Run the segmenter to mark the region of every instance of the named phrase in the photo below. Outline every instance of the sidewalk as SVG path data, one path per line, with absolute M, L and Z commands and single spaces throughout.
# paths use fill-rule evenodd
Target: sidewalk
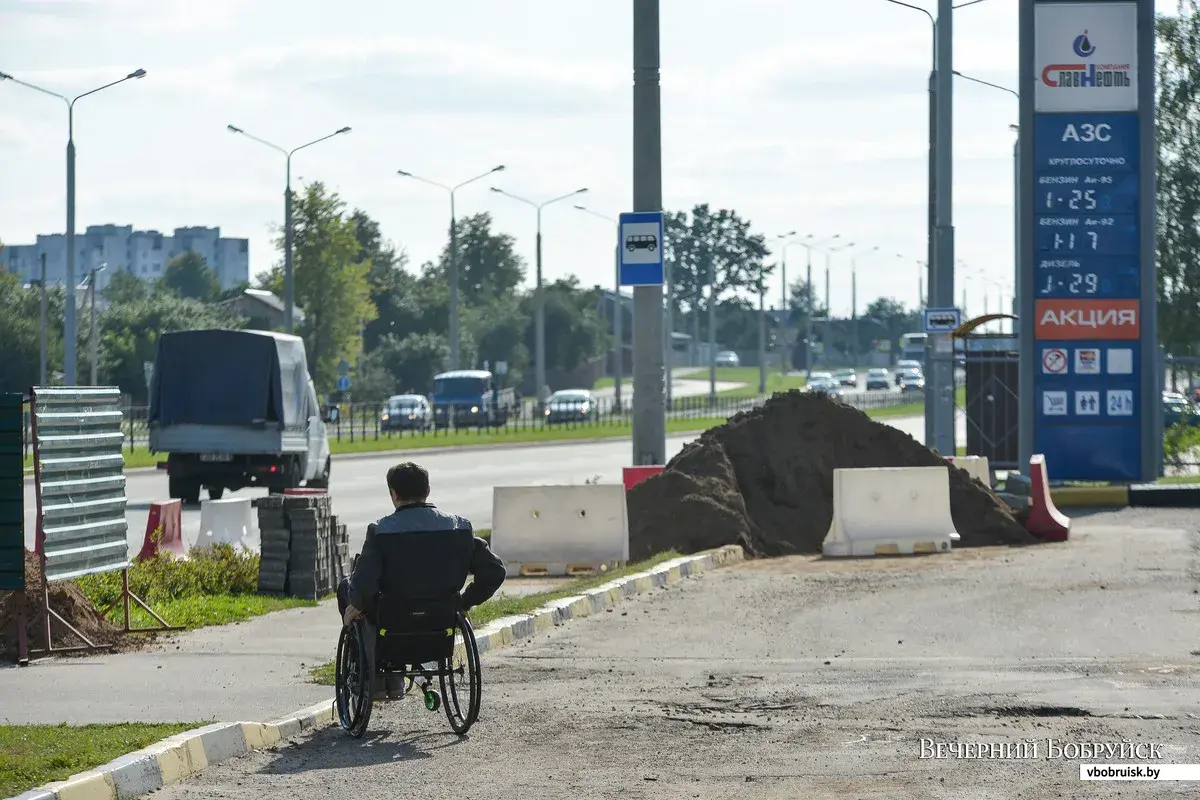
M 332 697 L 332 688 L 308 682 L 308 670 L 333 660 L 341 627 L 334 599 L 314 607 L 275 612 L 240 623 L 160 636 L 157 643 L 140 652 L 36 660 L 23 669 L 7 662 L 0 667 L 0 724 L 147 722 L 194 722 L 210 720 L 267 720 Z M 514 579 L 507 580 L 500 595 L 519 595 L 554 589 L 562 580 Z

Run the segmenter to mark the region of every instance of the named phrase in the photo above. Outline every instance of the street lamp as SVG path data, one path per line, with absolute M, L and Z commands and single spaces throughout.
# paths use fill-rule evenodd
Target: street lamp
M 69 386 L 76 384 L 77 339 L 75 301 L 75 161 L 76 153 L 73 136 L 73 107 L 78 100 L 129 80 L 141 79 L 148 73 L 143 69 L 139 69 L 121 78 L 71 98 L 36 85 L 18 79 L 7 73 L 0 71 L 0 82 L 7 80 L 30 89 L 61 100 L 66 104 L 68 113 L 68 128 L 66 186 L 66 267 L 64 283 L 66 293 L 64 315 L 64 385 Z
M 916 307 L 918 311 L 924 306 L 924 272 L 928 266 L 926 262 L 920 259 L 913 259 L 918 267 L 918 287 Z M 910 260 L 905 254 L 897 253 L 896 257 L 901 260 L 906 262 Z
M 90 320 L 89 343 L 90 348 L 91 386 L 97 386 L 98 354 L 98 342 L 96 318 L 96 275 L 107 268 L 107 262 L 97 267 L 93 267 L 85 280 L 90 296 Z
M 825 342 L 826 356 L 829 356 L 828 348 L 831 341 L 832 325 L 832 311 L 830 286 L 831 260 L 832 255 L 846 252 L 858 246 L 856 242 L 852 241 L 836 247 L 828 248 L 823 251 L 825 258 L 825 297 L 826 305 L 825 328 Z
M 828 238 L 817 242 L 810 241 L 814 238 L 812 234 L 808 234 L 802 240 L 793 243 L 804 247 L 806 251 L 806 274 L 808 310 L 806 314 L 806 374 L 811 374 L 812 352 L 811 346 L 813 334 L 813 312 L 814 308 L 812 282 L 812 250 L 817 249 L 820 253 L 820 246 L 825 246 L 840 239 L 840 233 Z M 785 253 L 788 245 L 784 246 Z
M 459 369 L 460 355 L 460 331 L 459 292 L 460 286 L 455 197 L 456 191 L 461 188 L 494 173 L 504 171 L 506 167 L 502 163 L 487 171 L 455 185 L 451 186 L 427 179 L 403 170 L 396 170 L 399 176 L 409 178 L 444 190 L 449 194 L 450 204 L 450 256 L 448 268 L 448 279 L 450 292 L 449 323 L 450 369 L 455 370 Z
M 786 233 L 774 235 L 773 238 L 780 242 L 781 290 L 781 309 L 783 313 L 782 324 L 784 336 L 780 350 L 781 374 L 786 375 L 789 370 L 790 361 L 789 354 L 789 347 L 787 341 L 787 332 L 790 328 L 790 294 L 787 279 L 787 248 L 794 243 L 787 241 L 797 234 L 796 229 Z
M 619 220 L 594 211 L 584 206 L 576 204 L 573 208 L 611 223 L 614 227 L 614 293 L 613 331 L 614 339 L 614 407 L 617 412 L 621 412 L 622 404 L 623 365 L 624 355 L 623 330 L 623 315 L 624 307 L 620 282 L 620 271 Z M 670 367 L 668 362 L 667 373 L 670 376 Z M 668 386 L 671 381 L 668 376 Z
M 854 348 L 852 366 L 857 368 L 860 352 L 859 325 L 857 311 L 857 290 L 856 267 L 857 260 L 860 255 L 867 255 L 881 250 L 879 246 L 875 246 L 864 252 L 855 255 L 851 260 L 852 296 L 852 307 L 851 312 L 853 344 Z
M 342 134 L 349 133 L 351 128 L 346 126 L 324 136 L 289 150 L 255 136 L 236 126 L 229 124 L 226 129 L 235 134 L 239 134 L 285 155 L 286 161 L 285 200 L 285 262 L 284 266 L 285 298 L 285 333 L 294 334 L 294 305 L 293 242 L 294 231 L 293 218 L 293 201 L 291 187 L 291 159 L 296 152 Z
M 536 305 L 535 340 L 535 366 L 536 393 L 540 402 L 545 384 L 545 326 L 542 257 L 542 234 L 541 229 L 542 209 L 552 204 L 587 192 L 588 188 L 584 187 L 539 203 L 511 193 L 496 187 L 490 187 L 491 191 L 530 206 L 536 210 L 537 218 L 536 247 L 536 278 L 535 301 Z

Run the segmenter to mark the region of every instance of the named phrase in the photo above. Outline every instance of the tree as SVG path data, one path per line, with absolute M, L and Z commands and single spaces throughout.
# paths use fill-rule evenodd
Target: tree
M 196 300 L 200 302 L 213 302 L 221 292 L 219 280 L 214 270 L 209 267 L 202 256 L 190 250 L 173 257 L 166 265 L 162 280 L 163 287 L 181 298 Z
M 460 299 L 465 305 L 477 304 L 491 298 L 513 294 L 521 285 L 526 274 L 525 261 L 515 253 L 515 238 L 507 234 L 497 234 L 492 231 L 492 218 L 487 212 L 456 220 L 456 240 L 458 256 Z M 449 273 L 450 246 L 448 241 L 438 259 L 438 273 L 445 278 Z
M 789 318 L 793 324 L 802 324 L 810 313 L 815 318 L 825 317 L 829 311 L 813 286 L 811 297 L 811 309 L 808 282 L 800 278 L 789 286 Z
M 115 385 L 139 403 L 147 402 L 144 362 L 153 362 L 157 355 L 158 340 L 161 333 L 210 328 L 238 329 L 242 324 L 223 307 L 165 293 L 128 302 L 113 303 L 98 320 L 100 336 L 98 378 L 103 385 Z
M 27 313 L 25 294 L 31 294 L 24 289 L 16 276 L 0 270 L 0 342 L 4 343 L 0 355 L 0 392 L 26 393 L 30 387 L 40 382 L 40 348 L 39 315 Z
M 1179 0 L 1177 16 L 1158 15 L 1157 71 L 1158 191 L 1156 198 L 1157 222 L 1156 238 L 1159 304 L 1159 339 L 1169 353 L 1195 355 L 1200 338 L 1200 2 L 1196 0 Z
M 300 332 L 305 342 L 310 369 L 318 386 L 331 387 L 336 382 L 338 360 L 357 358 L 364 328 L 377 316 L 371 300 L 370 263 L 359 260 L 361 251 L 354 219 L 346 216 L 344 203 L 337 194 L 328 192 L 321 182 L 312 182 L 294 204 L 293 270 L 296 304 L 304 310 L 305 320 Z M 276 293 L 281 292 L 283 280 L 282 267 L 276 266 L 264 282 Z M 284 243 L 282 235 L 276 243 L 282 253 Z
M 153 287 L 129 272 L 119 271 L 110 276 L 108 283 L 101 293 L 109 303 L 123 303 L 134 302 L 145 299 L 151 295 Z
M 547 370 L 570 372 L 602 354 L 610 343 L 605 324 L 597 311 L 598 289 L 581 290 L 577 277 L 571 276 L 544 286 L 546 362 Z M 535 349 L 536 325 L 535 321 L 536 297 L 532 293 L 523 300 L 522 305 L 529 320 L 525 335 L 525 347 L 531 352 Z
M 507 374 L 496 376 L 502 385 L 511 386 L 519 384 L 530 362 L 530 352 L 525 343 L 526 333 L 530 325 L 530 319 L 517 296 L 511 294 L 495 298 L 489 303 L 469 308 L 464 321 L 464 331 L 474 344 L 480 366 L 485 362 L 494 373 L 499 362 L 507 363 Z
M 702 316 L 710 300 L 706 298 L 711 264 L 715 286 L 712 297 L 719 307 L 722 297 L 756 290 L 755 280 L 762 270 L 762 263 L 767 254 L 765 239 L 759 234 L 751 234 L 749 221 L 742 219 L 735 211 L 723 209 L 713 212 L 707 204 L 699 204 L 692 209 L 690 222 L 685 211 L 664 213 L 664 259 L 671 265 L 673 281 L 672 302 L 677 311 L 686 309 L 695 339 L 699 339 Z
M 393 378 L 397 392 L 425 394 L 432 390 L 433 376 L 444 370 L 449 357 L 449 348 L 444 336 L 436 334 L 410 334 L 402 339 L 390 334 L 381 340 L 378 347 L 370 356 L 371 361 Z
M 875 340 L 886 340 L 891 342 L 892 353 L 898 352 L 898 345 L 900 336 L 918 324 L 918 312 L 909 310 L 901 303 L 891 298 L 880 297 L 869 304 L 858 327 L 858 341 L 856 345 L 860 353 L 870 351 Z

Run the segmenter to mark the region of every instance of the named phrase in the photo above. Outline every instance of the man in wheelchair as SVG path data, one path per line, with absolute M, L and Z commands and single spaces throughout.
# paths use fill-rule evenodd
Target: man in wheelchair
M 343 580 L 337 589 L 338 609 L 346 627 L 362 616 L 381 634 L 389 623 L 400 630 L 415 616 L 464 613 L 489 599 L 497 592 L 506 578 L 506 567 L 482 538 L 475 536 L 470 520 L 442 511 L 428 501 L 430 486 L 428 471 L 413 462 L 404 462 L 390 468 L 385 479 L 395 511 L 369 526 L 361 554 L 357 557 L 351 576 Z M 372 699 L 394 699 L 403 695 L 403 676 L 389 674 Z M 474 577 L 470 585 L 463 588 L 468 575 Z

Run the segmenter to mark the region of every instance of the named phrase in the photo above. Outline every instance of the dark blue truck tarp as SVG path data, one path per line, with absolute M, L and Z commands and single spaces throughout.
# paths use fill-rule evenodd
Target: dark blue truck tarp
M 163 427 L 177 425 L 202 425 L 292 427 L 305 424 L 306 412 L 307 365 L 302 342 L 299 338 L 263 332 L 212 329 L 165 333 L 160 338 L 151 389 L 149 421 Z

